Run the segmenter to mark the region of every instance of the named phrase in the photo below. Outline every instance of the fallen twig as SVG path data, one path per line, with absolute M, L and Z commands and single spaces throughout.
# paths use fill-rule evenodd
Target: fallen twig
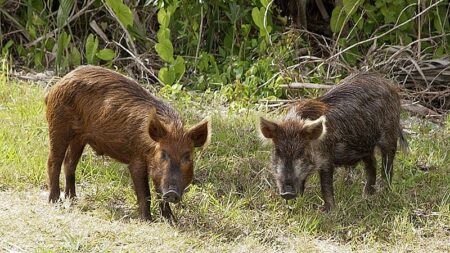
M 98 25 L 95 20 L 92 20 L 89 24 L 92 29 L 107 43 L 111 43 L 110 42 L 106 35 L 103 31 Z
M 441 122 L 442 118 L 442 115 L 418 103 L 407 100 L 402 100 L 401 103 L 402 108 L 416 116 L 419 116 L 428 119 L 433 122 L 436 123 L 443 123 Z
M 290 83 L 292 84 L 288 84 L 280 85 L 281 88 L 298 89 L 304 88 L 313 89 L 330 89 L 334 87 L 332 85 L 328 85 L 311 83 Z
M 20 80 L 38 82 L 49 82 L 56 79 L 59 79 L 59 77 L 54 76 L 52 72 L 46 73 L 35 73 L 37 74 L 29 73 L 11 72 L 7 74 L 10 77 L 15 78 Z

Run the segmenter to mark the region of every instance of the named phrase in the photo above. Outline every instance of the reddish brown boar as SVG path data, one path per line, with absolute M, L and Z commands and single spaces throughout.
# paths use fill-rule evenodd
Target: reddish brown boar
M 100 67 L 84 66 L 76 69 L 65 76 L 50 90 L 46 98 L 47 109 L 46 114 L 49 127 L 49 154 L 48 159 L 49 193 L 49 201 L 56 202 L 60 196 L 59 179 L 62 163 L 64 163 L 65 180 L 65 195 L 71 198 L 75 197 L 75 170 L 84 148 L 88 143 L 99 155 L 106 155 L 122 163 L 128 164 L 138 201 L 140 214 L 143 219 L 151 220 L 149 178 L 151 178 L 158 196 L 164 198 L 160 205 L 162 215 L 169 219 L 174 218 L 168 202 L 176 203 L 181 200 L 183 192 L 193 179 L 193 157 L 194 147 L 203 147 L 210 137 L 210 123 L 206 120 L 186 130 L 179 115 L 170 105 L 154 96 L 134 81 L 122 75 Z
M 272 165 L 280 195 L 286 199 L 294 199 L 298 193 L 303 194 L 306 180 L 313 171 L 318 170 L 320 177 L 321 189 L 325 204 L 322 209 L 329 210 L 334 207 L 333 175 L 336 166 L 353 166 L 360 161 L 364 161 L 367 180 L 365 192 L 372 195 L 375 191 L 374 187 L 376 180 L 376 160 L 374 154 L 375 147 L 379 147 L 382 155 L 382 175 L 390 181 L 392 180 L 393 162 L 397 147 L 397 141 L 399 137 L 403 147 L 407 148 L 407 143 L 402 134 L 400 123 L 400 99 L 395 87 L 391 86 L 387 80 L 377 75 L 365 73 L 359 73 L 346 78 L 337 86 L 321 97 L 314 99 L 298 102 L 292 106 L 283 120 L 277 123 L 261 118 L 260 123 L 260 129 L 263 136 L 273 141 Z

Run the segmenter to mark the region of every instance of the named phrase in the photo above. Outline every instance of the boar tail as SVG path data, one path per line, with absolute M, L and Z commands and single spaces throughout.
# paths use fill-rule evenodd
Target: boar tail
M 408 142 L 405 137 L 404 135 L 404 131 L 401 129 L 400 128 L 399 134 L 399 138 L 400 150 L 405 153 L 408 153 L 409 151 L 409 146 Z

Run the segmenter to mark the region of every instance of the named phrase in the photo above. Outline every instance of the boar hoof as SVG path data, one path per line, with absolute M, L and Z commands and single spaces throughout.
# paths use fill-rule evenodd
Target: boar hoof
M 153 220 L 151 215 L 144 215 L 140 217 L 142 218 L 141 219 L 144 221 L 151 222 Z
M 49 196 L 48 202 L 49 201 L 51 203 L 57 203 L 60 199 L 60 192 L 51 192 Z
M 333 208 L 334 207 L 330 204 L 325 203 L 325 204 L 318 209 L 322 212 L 324 212 L 326 213 L 332 210 Z

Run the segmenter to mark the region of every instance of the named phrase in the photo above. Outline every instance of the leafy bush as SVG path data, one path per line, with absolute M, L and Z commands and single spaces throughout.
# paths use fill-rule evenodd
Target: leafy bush
M 17 66 L 25 66 L 38 70 L 53 69 L 60 75 L 81 64 L 116 66 L 147 80 L 160 83 L 167 89 L 223 90 L 228 99 L 242 99 L 251 101 L 270 96 L 286 96 L 277 85 L 306 78 L 310 82 L 321 82 L 325 70 L 314 64 L 304 64 L 301 69 L 295 66 L 303 55 L 321 52 L 315 56 L 326 58 L 316 40 L 307 39 L 309 35 L 298 30 L 286 30 L 285 17 L 280 17 L 273 1 L 265 0 L 213 0 L 209 1 L 195 0 L 149 0 L 145 1 L 101 0 L 82 1 L 66 0 L 32 0 L 28 1 L 0 0 L 0 43 L 2 58 L 9 57 L 11 63 Z M 406 6 L 404 1 L 392 0 L 344 0 L 342 6 L 336 6 L 331 15 L 330 27 L 335 32 L 334 39 L 321 46 L 333 54 L 343 51 L 339 58 L 345 64 L 353 68 L 363 61 L 371 47 L 385 45 L 399 45 L 417 47 L 417 53 L 439 57 L 450 53 L 449 38 L 450 25 L 448 19 L 449 7 L 448 0 L 420 1 L 420 8 L 416 1 L 408 0 Z
M 350 64 L 354 65 L 358 58 L 365 55 L 369 47 L 378 47 L 382 45 L 416 46 L 419 54 L 430 54 L 434 57 L 439 57 L 450 54 L 450 24 L 448 19 L 450 8 L 448 0 L 429 1 L 403 0 L 378 0 L 374 1 L 362 0 L 344 0 L 342 6 L 336 6 L 331 17 L 330 28 L 337 36 L 339 46 L 346 48 L 359 42 L 373 38 L 369 43 L 364 44 L 359 48 L 354 48 L 347 53 L 345 58 Z

